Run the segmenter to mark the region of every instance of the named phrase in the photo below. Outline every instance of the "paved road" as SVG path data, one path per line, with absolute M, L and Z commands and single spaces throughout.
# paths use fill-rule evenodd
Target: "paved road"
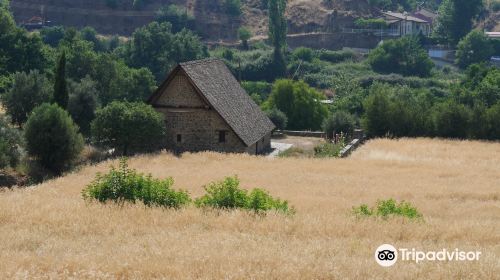
M 272 141 L 271 142 L 271 148 L 274 150 L 269 154 L 266 156 L 271 157 L 276 157 L 280 152 L 285 151 L 289 149 L 294 145 L 292 144 L 283 143 Z

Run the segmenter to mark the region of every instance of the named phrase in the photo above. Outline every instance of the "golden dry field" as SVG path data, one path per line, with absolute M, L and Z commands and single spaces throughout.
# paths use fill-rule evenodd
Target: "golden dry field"
M 373 140 L 363 146 L 348 159 L 322 160 L 318 159 L 270 158 L 209 153 L 187 154 L 179 158 L 166 154 L 136 157 L 130 160 L 130 166 L 158 177 L 173 176 L 176 181 L 175 187 L 188 189 L 194 198 L 203 194 L 202 185 L 229 175 L 238 175 L 244 187 L 263 187 L 275 195 L 290 201 L 298 211 L 292 218 L 272 213 L 265 217 L 257 217 L 244 212 L 204 212 L 193 207 L 181 210 L 146 209 L 141 205 L 119 207 L 111 205 L 86 204 L 79 193 L 98 171 L 106 172 L 112 161 L 87 167 L 61 178 L 27 189 L 0 192 L 0 278 L 136 279 L 148 278 L 183 279 L 490 279 L 500 279 L 500 143 L 446 141 L 425 139 Z M 421 250 L 460 249 L 483 252 L 478 262 L 399 262 L 391 268 L 382 268 L 374 260 L 375 248 L 384 243 Z M 363 203 L 373 204 L 379 199 L 388 198 L 410 201 L 425 216 L 422 222 L 414 222 L 398 218 L 386 221 L 369 218 L 355 218 L 350 209 Z

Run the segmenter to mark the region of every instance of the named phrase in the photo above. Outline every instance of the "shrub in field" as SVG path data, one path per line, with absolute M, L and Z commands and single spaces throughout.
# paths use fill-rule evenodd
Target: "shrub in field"
M 44 167 L 57 174 L 59 174 L 70 166 L 78 156 L 83 148 L 83 136 L 78 132 L 78 127 L 70 117 L 69 113 L 55 104 L 44 103 L 32 111 L 24 127 L 24 133 L 28 154 L 37 160 Z
M 384 219 L 391 217 L 398 216 L 405 217 L 411 219 L 415 219 L 422 218 L 422 215 L 415 207 L 409 203 L 404 201 L 398 203 L 393 199 L 389 199 L 387 200 L 378 200 L 376 206 L 370 208 L 368 205 L 364 204 L 357 207 L 353 207 L 353 213 L 357 216 L 363 216 L 368 217 L 370 216 L 381 217 Z
M 153 179 L 150 175 L 146 175 L 139 173 L 135 170 L 129 169 L 127 164 L 126 159 L 122 159 L 118 169 L 112 167 L 109 173 L 104 175 L 98 174 L 96 179 L 82 191 L 83 198 L 88 201 L 96 200 L 102 203 L 110 201 L 120 204 L 127 202 L 134 203 L 141 201 L 146 206 L 150 207 L 155 206 L 169 208 L 179 208 L 184 205 L 188 204 L 191 200 L 188 193 L 181 190 L 178 191 L 171 189 L 174 182 L 172 178 L 168 178 L 164 180 Z
M 239 186 L 240 180 L 236 177 L 227 177 L 222 181 L 210 183 L 209 185 L 205 186 L 206 194 L 203 196 L 195 200 L 196 207 L 208 207 L 227 210 L 232 209 L 241 209 L 252 210 L 257 213 L 262 213 L 270 210 L 290 214 L 294 212 L 294 209 L 289 207 L 287 201 L 283 201 L 277 198 L 273 198 L 266 190 L 255 188 L 249 194 L 248 191 L 240 188 Z
M 345 146 L 345 141 L 343 138 L 339 143 L 335 144 L 331 143 L 324 143 L 314 147 L 314 157 L 318 158 L 339 157 L 340 157 L 340 153 L 341 151 Z

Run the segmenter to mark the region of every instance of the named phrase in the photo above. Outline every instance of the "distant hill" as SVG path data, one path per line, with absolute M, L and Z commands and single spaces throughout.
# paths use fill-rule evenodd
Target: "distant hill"
M 206 40 L 227 40 L 236 39 L 237 29 L 241 26 L 248 26 L 256 36 L 267 34 L 267 11 L 261 7 L 264 0 L 242 0 L 242 16 L 233 16 L 228 14 L 224 5 L 225 0 L 89 0 L 11 0 L 11 7 L 16 19 L 19 23 L 26 21 L 35 16 L 40 16 L 58 25 L 73 26 L 77 27 L 92 26 L 99 32 L 105 34 L 118 34 L 128 36 L 137 28 L 153 21 L 159 8 L 164 5 L 175 4 L 185 8 L 187 12 L 195 17 L 197 30 Z M 361 17 L 370 17 L 378 15 L 378 9 L 369 6 L 367 0 L 334 0 L 330 1 L 318 0 L 288 0 L 287 14 L 289 26 L 289 33 L 307 33 L 321 31 L 336 31 L 343 27 L 353 27 L 355 19 Z M 500 13 L 486 13 L 486 18 L 480 23 L 489 30 L 500 31 L 499 19 Z M 139 7 L 134 7 L 134 3 L 144 3 Z
M 111 34 L 130 35 L 136 28 L 144 25 L 154 20 L 157 10 L 163 5 L 175 4 L 186 8 L 187 12 L 195 16 L 197 30 L 207 39 L 225 39 L 236 38 L 236 30 L 242 25 L 247 26 L 257 35 L 265 35 L 267 31 L 267 11 L 262 8 L 262 0 L 242 0 L 242 17 L 229 15 L 226 11 L 223 0 L 149 0 L 140 8 L 134 8 L 133 1 L 105 0 L 11 0 L 11 8 L 16 19 L 19 23 L 24 22 L 35 16 L 43 17 L 57 25 L 73 26 L 77 27 L 92 26 L 102 34 Z M 370 15 L 371 11 L 365 1 L 354 1 L 342 0 L 332 1 L 325 5 L 323 0 L 290 0 L 288 6 L 289 29 L 291 33 L 299 33 L 317 31 L 325 31 L 336 26 L 352 25 L 354 17 Z

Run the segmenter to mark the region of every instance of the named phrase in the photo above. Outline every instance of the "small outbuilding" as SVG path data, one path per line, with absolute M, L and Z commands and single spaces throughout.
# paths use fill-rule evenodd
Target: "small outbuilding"
M 148 101 L 156 110 L 164 115 L 167 131 L 165 142 L 166 148 L 176 152 L 195 151 L 213 151 L 237 153 L 261 154 L 271 149 L 271 133 L 275 126 L 240 85 L 222 60 L 216 59 L 205 59 L 178 64 Z

